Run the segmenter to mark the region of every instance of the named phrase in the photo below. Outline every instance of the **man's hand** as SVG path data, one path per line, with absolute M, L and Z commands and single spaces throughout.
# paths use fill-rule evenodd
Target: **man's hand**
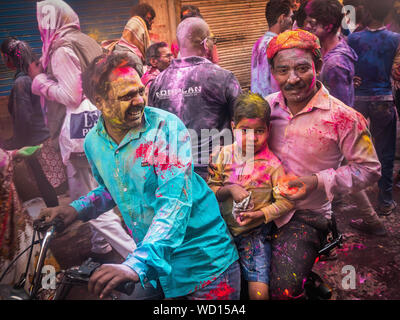
M 43 69 L 41 63 L 38 61 L 34 61 L 29 65 L 28 72 L 28 73 L 32 80 L 38 75 L 38 74 L 43 73 Z
M 256 211 L 250 212 L 252 211 L 247 211 L 245 212 L 241 212 L 239 216 L 238 216 L 236 220 L 239 225 L 241 226 L 245 226 L 256 221 L 260 221 L 261 222 L 265 220 L 264 213 L 261 211 Z
M 35 224 L 39 224 L 45 222 L 43 223 L 48 224 L 52 222 L 56 219 L 62 221 L 63 225 L 64 228 L 68 226 L 77 219 L 78 214 L 77 212 L 73 207 L 69 206 L 59 206 L 57 207 L 49 208 L 45 208 L 41 210 L 40 214 L 39 219 L 34 222 Z
M 139 282 L 139 277 L 136 272 L 129 267 L 125 265 L 121 264 L 104 264 L 95 271 L 90 278 L 88 286 L 88 291 L 98 296 L 102 299 L 106 297 L 110 294 L 112 290 L 116 288 L 120 283 L 130 281 Z
M 245 189 L 239 185 L 235 184 L 229 186 L 229 191 L 232 197 L 235 202 L 240 202 L 242 201 L 249 196 L 249 192 Z
M 295 192 L 286 193 L 284 192 L 284 188 L 282 188 L 281 193 L 281 195 L 291 201 L 302 200 L 306 198 L 312 191 L 316 189 L 318 184 L 318 180 L 317 176 L 313 175 L 309 176 L 307 176 L 301 177 L 297 179 L 288 181 L 287 188 L 287 189 L 292 191 L 295 190 Z

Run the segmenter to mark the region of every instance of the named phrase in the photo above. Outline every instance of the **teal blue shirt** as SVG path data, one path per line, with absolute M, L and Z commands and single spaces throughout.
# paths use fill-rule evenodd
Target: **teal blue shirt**
M 204 180 L 193 171 L 190 136 L 188 131 L 179 118 L 168 112 L 147 106 L 144 111 L 144 126 L 138 131 L 130 130 L 118 146 L 106 132 L 102 117 L 86 137 L 84 146 L 86 154 L 99 187 L 70 204 L 78 211 L 79 219 L 86 221 L 94 218 L 118 205 L 127 226 L 131 231 L 138 248 L 126 258 L 124 264 L 132 268 L 139 276 L 142 284 L 159 279 L 166 298 L 183 296 L 195 291 L 217 277 L 238 259 L 237 251 L 224 221 L 220 214 L 218 203 L 213 193 Z

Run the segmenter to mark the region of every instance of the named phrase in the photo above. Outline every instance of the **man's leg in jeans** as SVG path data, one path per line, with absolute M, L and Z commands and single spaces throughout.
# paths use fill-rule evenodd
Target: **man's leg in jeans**
M 133 240 L 122 227 L 119 217 L 111 210 L 101 215 L 99 218 L 90 221 L 90 225 L 92 230 L 92 253 L 105 254 L 111 251 L 113 247 L 124 259 L 136 246 Z M 77 199 L 82 196 L 86 195 L 90 191 L 96 188 L 96 182 L 91 173 L 89 165 L 87 162 L 74 160 L 74 162 L 67 165 L 67 170 L 70 195 L 72 201 Z
M 311 271 L 322 245 L 322 240 L 326 235 L 326 227 L 317 228 L 305 222 L 304 220 L 296 219 L 297 211 L 291 220 L 285 225 L 280 228 L 272 237 L 272 252 L 271 263 L 270 286 L 270 295 L 271 299 L 291 299 L 303 297 L 304 291 L 304 284 Z M 327 220 L 321 216 L 321 218 Z
M 240 270 L 240 265 L 238 261 L 236 261 L 228 267 L 226 271 L 225 271 L 209 284 L 206 286 L 202 286 L 199 283 L 199 289 L 190 294 L 175 299 L 192 300 L 239 300 L 240 298 L 241 281 Z
M 371 103 L 370 111 L 371 123 L 371 133 L 373 137 L 376 151 L 382 167 L 382 178 L 378 181 L 379 191 L 378 201 L 379 203 L 378 213 L 382 215 L 389 215 L 394 208 L 396 203 L 393 199 L 392 191 L 393 187 L 393 174 L 396 144 L 397 126 L 397 120 L 395 107 L 393 101 L 382 101 Z

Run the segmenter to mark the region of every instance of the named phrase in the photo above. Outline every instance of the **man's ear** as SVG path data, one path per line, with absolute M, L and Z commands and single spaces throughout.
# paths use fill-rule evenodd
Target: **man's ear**
M 95 106 L 101 111 L 103 111 L 105 103 L 105 101 L 101 96 L 97 95 L 96 95 L 94 99 L 95 101 Z
M 333 25 L 331 24 L 328 25 L 324 27 L 324 28 L 327 33 L 331 33 L 332 29 L 333 29 Z
M 321 70 L 323 65 L 323 61 L 322 58 L 319 58 L 319 59 L 315 61 L 315 65 L 316 73 L 319 74 Z
M 281 14 L 278 18 L 277 22 L 279 25 L 283 22 L 285 18 L 285 14 Z
M 232 132 L 235 128 L 235 126 L 234 121 L 231 121 L 231 126 Z

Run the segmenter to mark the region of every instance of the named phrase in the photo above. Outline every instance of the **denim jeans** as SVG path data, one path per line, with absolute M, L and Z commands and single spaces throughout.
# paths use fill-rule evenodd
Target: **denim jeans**
M 241 281 L 240 270 L 240 266 L 238 261 L 236 261 L 227 268 L 224 272 L 208 285 L 199 289 L 188 295 L 173 299 L 192 300 L 239 300 L 240 298 Z
M 380 161 L 382 169 L 382 176 L 378 183 L 379 189 L 378 200 L 379 204 L 385 206 L 390 205 L 393 201 L 392 191 L 393 179 L 394 160 L 395 158 L 397 121 L 395 105 L 393 101 L 355 101 L 355 105 L 354 108 L 363 115 L 366 119 L 370 118 L 370 130 L 379 161 Z
M 244 235 L 241 235 L 234 237 L 235 243 L 239 252 L 241 269 L 242 274 L 244 279 L 249 282 L 261 282 L 269 285 L 269 279 L 271 255 L 271 244 L 267 237 L 271 233 L 272 223 L 264 224 L 252 230 Z

